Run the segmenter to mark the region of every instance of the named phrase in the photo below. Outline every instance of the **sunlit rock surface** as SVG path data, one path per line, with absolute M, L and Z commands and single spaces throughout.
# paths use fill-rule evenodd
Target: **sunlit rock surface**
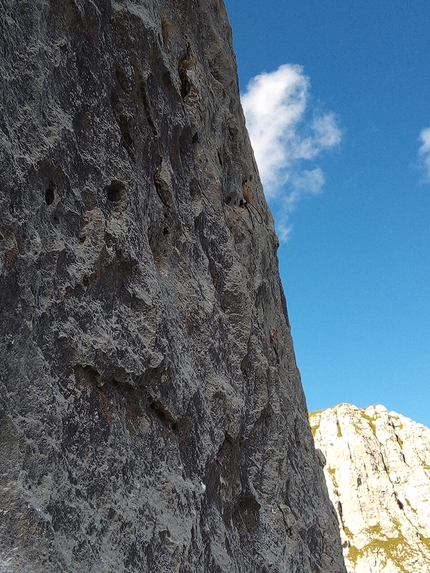
M 345 572 L 335 514 L 316 458 L 277 267 L 277 241 L 252 154 L 240 104 L 231 33 L 223 3 L 217 0 L 1 0 L 0 5 L 0 513 L 0 571 L 8 573 L 228 573 L 243 572 L 340 573 Z
M 366 409 L 359 409 L 347 403 L 334 408 L 310 414 L 310 420 L 316 446 L 320 451 L 321 461 L 325 463 L 324 469 L 330 497 L 337 511 L 339 520 L 346 564 L 349 573 L 422 573 L 430 571 L 430 430 L 424 426 L 393 412 L 389 412 L 382 406 L 372 406 Z

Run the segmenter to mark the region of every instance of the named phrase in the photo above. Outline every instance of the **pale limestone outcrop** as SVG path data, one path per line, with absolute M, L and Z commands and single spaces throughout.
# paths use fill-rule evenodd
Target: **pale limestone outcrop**
M 362 410 L 346 403 L 334 408 L 309 414 L 316 447 L 323 464 L 330 497 L 337 511 L 338 515 L 346 565 L 349 573 L 422 573 L 430 570 L 430 430 L 424 426 L 414 422 L 379 405 Z

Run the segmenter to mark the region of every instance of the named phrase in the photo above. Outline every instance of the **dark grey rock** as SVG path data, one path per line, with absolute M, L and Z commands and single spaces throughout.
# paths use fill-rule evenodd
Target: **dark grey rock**
M 26 573 L 149 572 L 153 573 L 240 572 L 344 573 L 336 521 L 324 487 L 313 444 L 277 268 L 277 239 L 259 180 L 240 105 L 231 32 L 221 0 L 0 0 L 1 47 L 0 52 L 0 305 L 1 309 L 0 422 L 0 571 Z

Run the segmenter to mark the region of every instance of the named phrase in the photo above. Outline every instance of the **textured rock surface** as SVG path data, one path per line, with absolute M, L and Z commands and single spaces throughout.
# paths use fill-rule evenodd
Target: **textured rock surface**
M 347 404 L 343 404 L 338 407 L 311 414 L 310 419 L 316 445 L 322 453 L 326 461 L 324 469 L 330 496 L 336 508 L 341 526 L 341 533 L 347 570 L 351 573 L 422 573 L 430 570 L 430 429 L 393 412 L 389 412 L 382 406 L 373 406 L 363 410 Z
M 273 572 L 340 573 L 344 571 L 336 521 L 315 454 L 277 270 L 277 242 L 258 176 L 240 108 L 235 62 L 224 4 L 217 0 L 93 0 L 0 0 L 1 51 L 0 128 L 1 145 L 0 220 L 1 392 L 0 571 L 25 573 L 78 572 Z

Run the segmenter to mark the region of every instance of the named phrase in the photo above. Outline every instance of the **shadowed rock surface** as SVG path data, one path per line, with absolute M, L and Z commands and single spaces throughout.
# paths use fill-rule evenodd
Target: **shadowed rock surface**
M 1 317 L 0 420 L 0 571 L 24 573 L 152 572 L 168 573 L 263 572 L 344 573 L 336 520 L 316 458 L 277 269 L 277 241 L 251 150 L 240 105 L 231 34 L 223 3 L 218 0 L 123 0 L 0 0 L 0 168 L 0 307 Z

